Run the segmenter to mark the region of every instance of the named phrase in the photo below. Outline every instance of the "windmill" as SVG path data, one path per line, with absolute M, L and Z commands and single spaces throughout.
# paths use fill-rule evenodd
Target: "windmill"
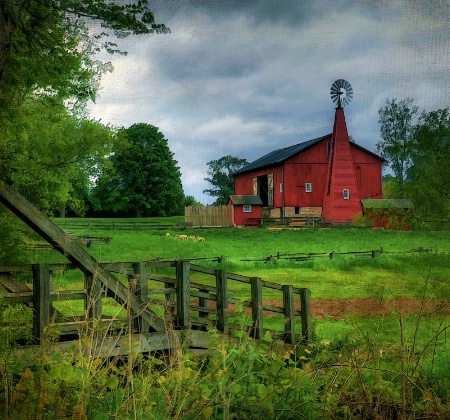
M 349 82 L 343 79 L 337 79 L 332 85 L 330 91 L 331 98 L 334 103 L 337 103 L 337 107 L 340 108 L 349 104 L 353 97 L 353 90 Z

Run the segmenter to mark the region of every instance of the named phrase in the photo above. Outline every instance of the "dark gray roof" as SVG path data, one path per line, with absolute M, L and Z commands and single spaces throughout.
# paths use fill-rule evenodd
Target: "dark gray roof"
M 414 208 L 412 201 L 408 199 L 364 199 L 360 201 L 364 208 L 399 208 L 403 209 L 410 208 Z
M 295 145 L 280 149 L 275 150 L 238 170 L 233 174 L 238 174 L 243 173 L 268 166 L 281 163 L 292 156 L 331 136 L 333 134 L 329 134 L 324 136 L 304 142 Z
M 230 199 L 233 204 L 236 205 L 262 205 L 263 203 L 260 197 L 255 195 L 230 195 Z

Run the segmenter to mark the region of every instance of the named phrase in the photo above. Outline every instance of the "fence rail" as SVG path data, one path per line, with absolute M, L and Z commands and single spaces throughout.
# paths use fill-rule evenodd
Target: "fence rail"
M 12 265 L 0 267 L 0 299 L 7 304 L 25 304 L 33 308 L 32 338 L 36 344 L 46 339 L 49 333 L 57 331 L 63 341 L 80 336 L 84 328 L 93 323 L 109 336 L 126 333 L 141 334 L 162 333 L 151 327 L 159 324 L 143 317 L 138 308 L 149 308 L 161 318 L 165 326 L 169 325 L 171 330 L 203 330 L 211 327 L 228 334 L 231 330 L 242 329 L 257 340 L 269 331 L 272 336 L 292 344 L 302 339 L 311 340 L 312 333 L 309 289 L 280 284 L 193 264 L 185 260 L 109 263 L 100 263 L 101 268 L 117 275 L 121 283 L 126 285 L 127 293 L 135 299 L 141 306 L 128 306 L 127 317 L 113 319 L 104 315 L 104 309 L 108 305 L 106 298 L 113 298 L 121 305 L 125 303 L 123 296 L 116 296 L 115 285 L 110 288 L 91 274 L 84 274 L 84 290 L 51 290 L 53 273 L 59 270 L 77 270 L 74 264 L 40 264 Z M 60 313 L 53 308 L 53 303 L 62 300 L 80 300 L 84 302 L 84 316 L 78 317 Z M 267 328 L 265 324 L 267 318 L 280 316 L 279 325 L 285 325 L 282 329 Z M 17 277 L 17 273 L 31 273 L 33 288 L 28 288 Z M 279 293 L 279 305 L 268 303 L 264 296 L 267 292 L 272 294 Z M 244 306 L 244 314 L 236 312 L 238 305 Z M 244 292 L 237 284 L 245 284 L 247 288 Z
M 82 229 L 115 230 L 155 230 L 182 229 L 186 227 L 186 223 L 182 222 L 169 224 L 169 223 L 152 222 L 142 221 L 113 221 L 95 221 L 82 219 L 74 221 L 75 220 L 55 219 L 52 221 L 59 227 L 65 229 Z

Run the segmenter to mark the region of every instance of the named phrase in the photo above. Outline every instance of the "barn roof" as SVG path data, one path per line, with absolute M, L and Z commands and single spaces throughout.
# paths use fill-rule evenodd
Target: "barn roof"
M 398 208 L 403 209 L 414 208 L 412 201 L 408 199 L 364 199 L 360 201 L 364 208 Z
M 289 158 L 326 139 L 332 137 L 332 133 L 327 135 L 310 140 L 291 146 L 273 151 L 236 171 L 233 175 L 239 174 L 270 166 L 280 164 Z M 357 144 L 352 141 L 351 146 L 355 147 L 385 162 L 386 160 L 380 156 Z
M 230 195 L 230 201 L 235 205 L 262 205 L 263 203 L 260 197 L 255 195 Z
M 326 138 L 331 137 L 331 134 L 304 142 L 291 146 L 273 151 L 238 170 L 233 174 L 238 174 L 273 165 L 282 163 L 282 162 L 300 152 L 301 152 Z

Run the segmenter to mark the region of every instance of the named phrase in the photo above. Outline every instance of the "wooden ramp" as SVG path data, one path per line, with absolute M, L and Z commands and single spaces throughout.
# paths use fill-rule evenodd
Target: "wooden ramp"
M 127 306 L 141 317 L 144 325 L 144 329 L 150 328 L 154 331 L 164 331 L 164 323 L 157 315 L 147 308 L 142 307 L 141 303 L 136 296 L 130 295 L 126 287 L 115 278 L 108 270 L 103 267 L 83 248 L 69 237 L 55 224 L 38 209 L 21 195 L 4 183 L 0 183 L 0 202 L 2 203 L 56 249 L 61 253 L 78 268 L 84 272 L 88 286 L 91 291 L 98 290 L 103 287 L 108 295 L 116 299 L 119 303 Z M 92 293 L 92 297 L 96 299 L 95 293 Z

